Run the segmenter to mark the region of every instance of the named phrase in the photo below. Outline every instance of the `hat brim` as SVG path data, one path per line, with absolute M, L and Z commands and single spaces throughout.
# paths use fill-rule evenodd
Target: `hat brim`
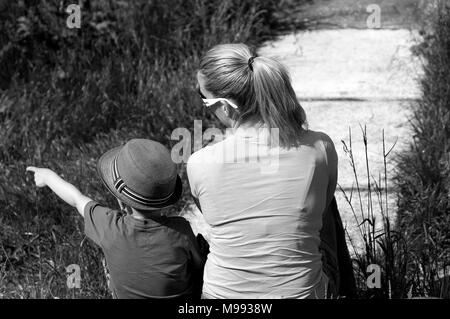
M 97 171 L 104 184 L 111 193 L 118 199 L 129 206 L 138 210 L 150 211 L 152 210 L 164 208 L 170 206 L 174 204 L 178 201 L 182 194 L 182 183 L 181 178 L 177 175 L 176 183 L 174 191 L 171 197 L 165 201 L 157 204 L 153 204 L 148 206 L 136 202 L 124 195 L 118 192 L 114 186 L 113 174 L 111 169 L 113 161 L 116 156 L 123 147 L 117 147 L 108 151 L 100 157 L 97 163 Z

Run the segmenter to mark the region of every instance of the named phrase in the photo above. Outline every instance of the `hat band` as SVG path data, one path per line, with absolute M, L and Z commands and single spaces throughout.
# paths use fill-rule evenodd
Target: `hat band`
M 173 195 L 174 191 L 173 191 L 168 195 L 164 198 L 154 199 L 141 195 L 137 193 L 128 187 L 120 176 L 118 170 L 117 162 L 117 158 L 118 154 L 117 154 L 112 164 L 112 169 L 114 182 L 114 186 L 117 191 L 130 199 L 141 204 L 145 205 L 160 204 L 166 202 Z

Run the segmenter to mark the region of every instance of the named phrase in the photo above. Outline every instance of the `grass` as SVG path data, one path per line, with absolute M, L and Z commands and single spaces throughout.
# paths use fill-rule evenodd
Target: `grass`
M 351 131 L 349 145 L 344 143 L 344 149 L 348 155 L 353 169 L 359 208 L 352 204 L 353 189 L 349 194 L 344 193 L 356 220 L 364 246 L 363 251 L 355 251 L 355 268 L 360 295 L 365 298 L 450 298 L 450 177 L 450 103 L 450 5 L 444 1 L 437 1 L 435 6 L 428 12 L 427 24 L 422 31 L 425 41 L 414 49 L 424 60 L 424 77 L 421 82 L 422 98 L 411 107 L 413 115 L 410 121 L 413 133 L 413 142 L 407 150 L 393 158 L 396 163 L 396 170 L 392 178 L 394 182 L 398 206 L 395 221 L 391 220 L 387 201 L 389 193 L 387 179 L 386 161 L 391 150 L 386 151 L 383 132 L 383 146 L 384 172 L 375 179 L 371 174 L 367 157 L 367 140 L 366 129 L 362 128 L 366 157 L 366 176 L 364 176 L 367 193 L 366 197 L 361 196 L 361 181 L 356 172 L 351 140 Z M 366 267 L 371 264 L 379 264 L 382 270 L 382 283 L 380 289 L 368 289 L 366 283 L 368 275 Z M 377 217 L 372 214 L 376 205 L 383 223 L 377 227 Z
M 424 77 L 421 83 L 422 97 L 420 101 L 412 106 L 413 115 L 410 121 L 413 129 L 414 139 L 408 151 L 401 155 L 398 159 L 398 172 L 395 178 L 399 189 L 399 206 L 397 227 L 406 237 L 413 247 L 412 252 L 414 262 L 408 270 L 410 276 L 417 278 L 414 290 L 424 295 L 430 296 L 450 298 L 450 176 L 450 59 L 450 5 L 444 1 L 437 1 L 433 12 L 430 16 L 430 27 L 424 31 L 425 42 L 419 47 L 418 52 L 424 60 Z
M 359 298 L 370 299 L 429 298 L 429 297 L 448 298 L 448 267 L 446 263 L 447 241 L 433 237 L 433 227 L 445 229 L 449 224 L 439 224 L 437 220 L 429 219 L 431 226 L 427 231 L 425 224 L 409 219 L 408 230 L 400 210 L 391 212 L 388 204 L 389 186 L 387 168 L 388 158 L 396 144 L 386 149 L 384 131 L 382 131 L 384 172 L 378 172 L 378 177 L 374 176 L 369 166 L 366 127 L 361 127 L 365 153 L 365 163 L 356 163 L 354 157 L 351 132 L 349 128 L 349 142 L 342 141 L 344 150 L 347 155 L 354 174 L 354 185 L 349 192 L 339 187 L 355 220 L 357 227 L 357 236 L 351 235 L 347 232 L 348 240 L 353 251 L 353 259 Z M 373 271 L 368 267 L 375 264 L 381 267 L 381 286 L 376 288 L 368 288 L 367 280 Z M 416 230 L 424 232 L 420 235 L 425 236 L 423 243 L 418 244 L 417 237 L 412 239 L 410 229 Z M 356 166 L 365 164 L 366 170 L 366 176 L 358 176 Z M 396 197 L 400 200 L 404 200 L 403 194 L 398 193 Z M 357 240 L 363 243 L 362 249 L 356 244 Z M 403 168 L 404 163 L 400 161 L 398 165 Z M 394 220 L 393 213 L 398 214 Z M 356 196 L 356 204 L 353 203 Z
M 360 128 L 363 138 L 365 159 L 365 163 L 356 163 L 354 156 L 351 129 L 349 128 L 349 142 L 342 141 L 344 150 L 349 160 L 349 164 L 352 168 L 355 186 L 347 192 L 339 186 L 356 222 L 358 238 L 351 236 L 347 231 L 347 236 L 354 253 L 354 267 L 359 297 L 365 299 L 384 298 L 388 299 L 397 298 L 406 298 L 408 290 L 411 284 L 406 275 L 406 269 L 409 259 L 408 245 L 402 234 L 395 230 L 392 224 L 394 220 L 388 204 L 388 197 L 390 192 L 387 165 L 389 156 L 394 148 L 395 143 L 388 148 L 385 143 L 384 129 L 382 133 L 383 153 L 382 152 L 384 172 L 378 172 L 378 176 L 374 175 L 370 168 L 368 152 L 368 139 L 366 126 Z M 366 281 L 372 272 L 369 265 L 378 265 L 381 270 L 381 282 L 379 287 L 369 288 Z M 366 171 L 366 176 L 359 176 L 357 172 L 357 165 L 365 165 Z M 362 250 L 358 246 L 355 241 L 361 241 L 363 245 Z M 356 195 L 356 205 L 353 199 Z

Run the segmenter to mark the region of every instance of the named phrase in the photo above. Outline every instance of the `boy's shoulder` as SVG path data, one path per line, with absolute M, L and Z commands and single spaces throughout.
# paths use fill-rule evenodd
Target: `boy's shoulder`
M 86 205 L 84 209 L 85 212 L 94 212 L 101 211 L 107 213 L 112 213 L 123 214 L 123 212 L 117 209 L 112 208 L 99 202 L 95 200 L 90 200 Z
M 127 215 L 127 213 L 119 209 L 109 207 L 108 205 L 105 205 L 96 201 L 92 200 L 85 205 L 84 212 L 85 220 L 88 216 L 93 222 L 95 221 L 102 224 L 116 223 L 120 220 L 124 220 Z
M 191 249 L 193 244 L 196 240 L 195 235 L 188 220 L 182 217 L 177 216 L 166 217 L 162 220 L 158 222 L 159 226 L 156 228 L 152 227 L 148 229 L 148 236 L 156 236 L 155 239 L 162 240 L 168 244 L 172 247 L 177 246 L 181 244 L 185 249 Z
M 113 209 L 103 205 L 95 201 L 89 201 L 84 208 L 84 216 L 85 234 L 90 238 L 97 244 L 102 245 L 105 241 L 115 230 L 119 231 L 118 230 L 122 227 L 125 215 L 125 213 L 119 210 Z

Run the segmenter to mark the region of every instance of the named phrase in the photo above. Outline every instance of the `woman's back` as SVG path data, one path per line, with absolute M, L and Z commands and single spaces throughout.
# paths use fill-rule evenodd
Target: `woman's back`
M 188 163 L 189 180 L 194 197 L 198 198 L 207 223 L 211 226 L 210 241 L 210 253 L 205 267 L 203 292 L 216 298 L 314 298 L 322 279 L 322 270 L 319 233 L 322 225 L 322 213 L 332 197 L 335 189 L 337 174 L 337 158 L 333 143 L 326 134 L 306 130 L 301 138 L 299 147 L 289 149 L 274 147 L 270 152 L 265 134 L 258 135 L 255 130 L 241 128 L 221 142 L 203 149 L 193 154 Z

